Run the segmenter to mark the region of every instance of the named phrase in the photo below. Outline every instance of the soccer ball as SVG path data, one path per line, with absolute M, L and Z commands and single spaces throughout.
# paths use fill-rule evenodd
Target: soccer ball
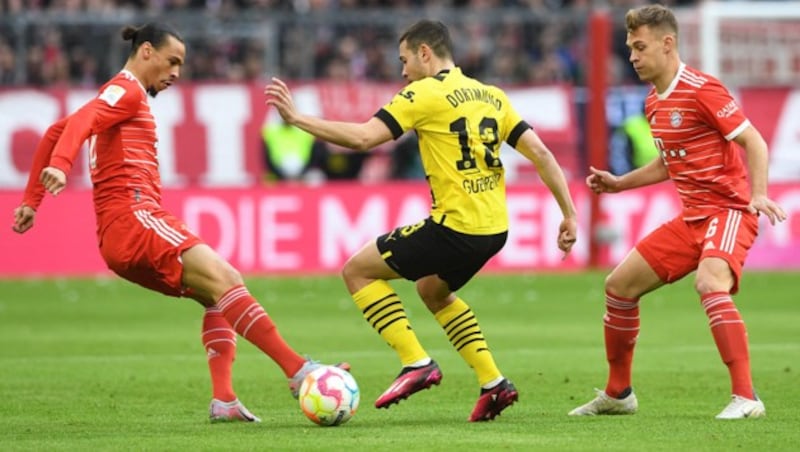
M 347 422 L 355 413 L 359 405 L 360 393 L 357 383 L 350 373 L 337 367 L 325 365 L 312 371 L 305 377 L 300 387 L 299 396 L 300 407 L 305 415 L 316 424 L 323 426 L 335 426 Z

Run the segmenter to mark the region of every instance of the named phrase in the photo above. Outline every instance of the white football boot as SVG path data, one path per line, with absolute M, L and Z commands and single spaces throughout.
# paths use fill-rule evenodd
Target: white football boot
M 597 396 L 589 402 L 574 409 L 567 414 L 571 416 L 619 415 L 634 414 L 638 408 L 638 402 L 636 397 L 632 390 L 629 395 L 622 399 L 619 399 L 608 396 L 603 390 L 595 389 Z
M 716 417 L 716 419 L 738 419 L 762 417 L 766 416 L 765 406 L 762 401 L 757 398 L 753 400 L 737 395 L 732 395 L 731 401 Z

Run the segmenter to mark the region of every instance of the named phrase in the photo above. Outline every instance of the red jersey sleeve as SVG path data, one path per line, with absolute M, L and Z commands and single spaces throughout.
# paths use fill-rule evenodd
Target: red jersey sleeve
M 59 169 L 68 175 L 74 160 L 82 144 L 91 136 L 102 132 L 119 123 L 135 116 L 144 97 L 144 93 L 135 82 L 118 78 L 104 86 L 100 94 L 67 118 L 67 122 L 53 152 L 49 165 Z
M 726 140 L 731 141 L 743 131 L 750 123 L 740 106 L 725 87 L 719 81 L 711 79 L 697 93 L 697 98 L 700 116 L 706 121 L 709 126 L 715 128 L 724 136 Z
M 39 179 L 42 171 L 48 164 L 51 158 L 51 154 L 67 122 L 67 118 L 63 118 L 50 126 L 37 146 L 33 160 L 32 168 L 29 175 L 27 185 L 24 194 L 22 204 L 37 210 L 45 194 L 45 190 Z

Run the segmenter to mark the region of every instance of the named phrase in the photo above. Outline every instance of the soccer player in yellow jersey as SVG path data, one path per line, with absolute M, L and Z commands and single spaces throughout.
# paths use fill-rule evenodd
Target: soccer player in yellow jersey
M 489 421 L 518 399 L 517 389 L 497 368 L 474 313 L 456 294 L 505 243 L 508 227 L 504 173 L 499 153 L 501 143 L 505 141 L 534 163 L 541 178 L 554 195 L 563 214 L 557 239 L 559 248 L 568 254 L 576 239 L 576 212 L 562 171 L 551 153 L 528 124 L 521 119 L 502 90 L 465 76 L 453 61 L 453 46 L 447 27 L 440 22 L 424 20 L 411 26 L 399 39 L 399 54 L 404 76 L 410 83 L 365 123 L 329 121 L 298 113 L 287 86 L 277 78 L 265 88 L 267 104 L 275 107 L 286 121 L 324 140 L 358 150 L 369 150 L 412 129 L 418 134 L 421 157 L 431 191 L 432 201 L 430 216 L 416 224 L 397 228 L 368 243 L 347 261 L 342 272 L 343 279 L 355 302 L 368 322 L 399 355 L 403 368 L 396 380 L 376 401 L 376 408 L 385 408 L 441 381 L 442 374 L 438 366 L 423 349 L 409 323 L 400 299 L 387 281 L 400 278 L 415 281 L 419 295 L 468 365 L 475 370 L 481 389 L 479 398 L 470 416 L 469 421 Z

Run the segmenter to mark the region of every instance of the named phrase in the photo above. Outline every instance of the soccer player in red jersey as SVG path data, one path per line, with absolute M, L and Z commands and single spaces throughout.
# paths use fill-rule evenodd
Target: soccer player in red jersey
M 97 224 L 97 234 L 100 251 L 109 268 L 125 279 L 169 296 L 192 298 L 205 307 L 201 339 L 206 352 L 212 381 L 212 400 L 209 411 L 211 421 L 260 421 L 237 399 L 232 384 L 232 365 L 235 357 L 237 332 L 255 345 L 279 365 L 289 380 L 290 390 L 295 398 L 304 376 L 319 364 L 296 353 L 282 338 L 270 317 L 248 291 L 239 272 L 186 227 L 184 223 L 161 207 L 161 184 L 158 170 L 156 125 L 148 102 L 148 94 L 153 97 L 177 81 L 185 58 L 185 45 L 178 33 L 166 24 L 151 23 L 138 28 L 127 26 L 122 32 L 123 39 L 132 43 L 129 57 L 122 71 L 100 88 L 98 95 L 72 114 L 58 121 L 50 127 L 36 149 L 32 170 L 21 205 L 15 209 L 13 230 L 21 234 L 33 227 L 35 215 L 46 191 L 56 196 L 66 187 L 67 175 L 82 144 L 89 140 L 89 159 Z
M 716 78 L 683 64 L 678 53 L 678 26 L 674 14 L 662 5 L 651 5 L 629 10 L 626 16 L 627 44 L 630 50 L 630 61 L 641 79 L 654 85 L 645 101 L 645 111 L 661 158 L 620 177 L 591 167 L 586 183 L 596 193 L 615 193 L 672 179 L 684 206 L 682 213 L 643 238 L 606 279 L 604 329 L 606 353 L 610 371 L 606 387 L 590 402 L 571 411 L 569 415 L 633 414 L 639 406 L 631 387 L 631 364 L 640 324 L 638 304 L 641 296 L 696 270 L 694 285 L 709 321 L 711 331 L 722 360 L 728 367 L 732 388 L 732 400 L 716 418 L 733 419 L 764 416 L 766 410 L 753 389 L 745 325 L 731 297 L 737 292 L 745 258 L 758 232 L 758 215 L 764 213 L 772 224 L 787 218 L 782 209 L 767 197 L 767 144 L 728 91 Z M 742 162 L 738 148 L 733 141 L 746 151 L 747 169 Z

